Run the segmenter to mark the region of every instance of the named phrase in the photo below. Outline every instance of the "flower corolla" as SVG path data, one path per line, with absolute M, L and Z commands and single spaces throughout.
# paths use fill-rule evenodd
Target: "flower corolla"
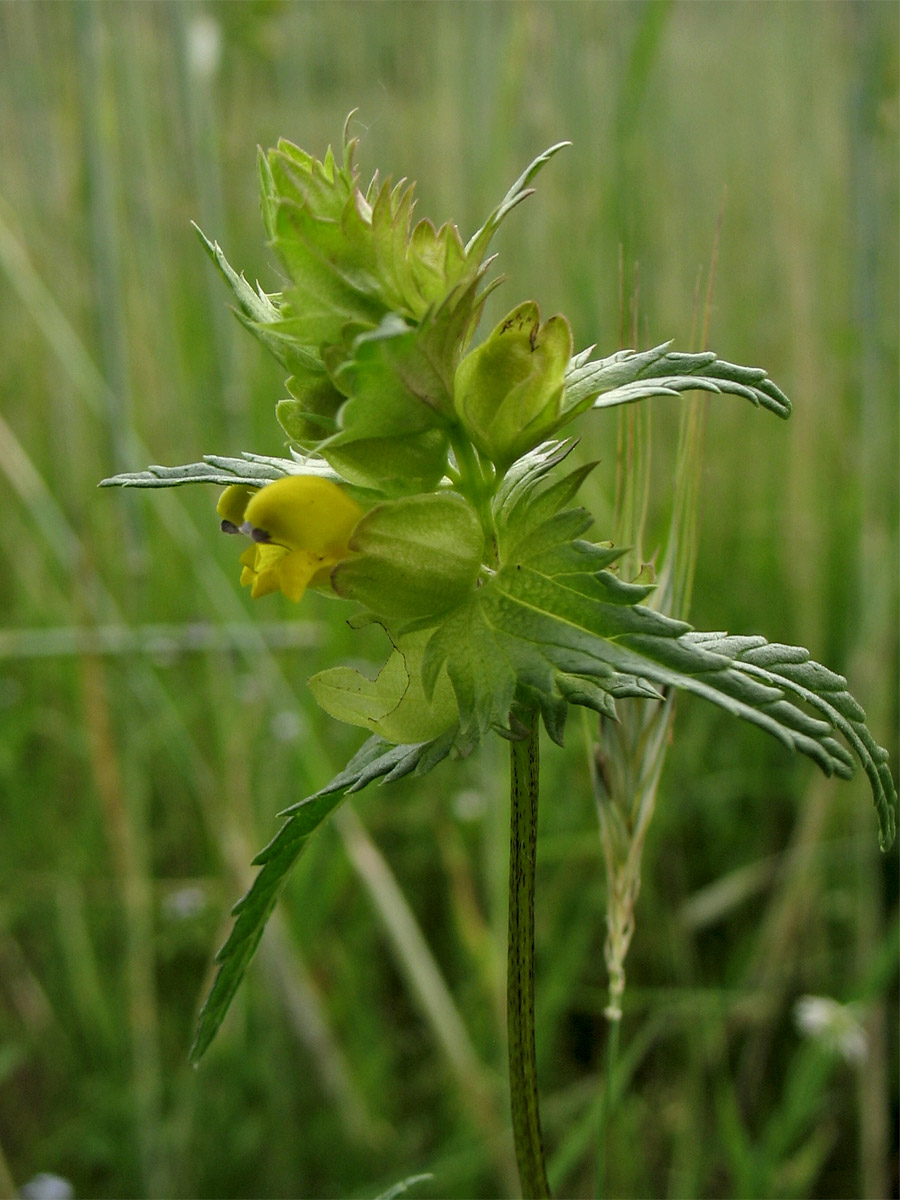
M 308 587 L 329 586 L 331 569 L 349 554 L 348 539 L 364 511 L 332 480 L 314 476 L 288 475 L 258 489 L 242 485 L 231 485 L 221 494 L 217 507 L 224 532 L 247 534 L 253 543 L 239 558 L 242 565 L 241 584 L 251 588 L 251 595 L 256 598 L 281 590 L 290 600 L 299 601 Z

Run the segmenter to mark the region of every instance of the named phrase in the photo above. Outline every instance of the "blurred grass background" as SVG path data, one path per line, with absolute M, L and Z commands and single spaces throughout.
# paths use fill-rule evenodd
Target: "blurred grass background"
M 10 3 L 0 7 L 0 547 L 0 791 L 0 1193 L 49 1170 L 70 1180 L 78 1196 L 374 1196 L 410 1174 L 433 1173 L 412 1195 L 510 1195 L 502 1031 L 506 837 L 505 754 L 496 745 L 419 783 L 363 794 L 319 835 L 294 878 L 231 1016 L 200 1070 L 186 1066 L 192 1023 L 233 903 L 281 808 L 325 781 L 361 740 L 311 705 L 304 678 L 340 657 L 376 661 L 380 647 L 346 631 L 342 610 L 323 601 L 248 603 L 207 489 L 153 495 L 96 491 L 103 475 L 217 453 L 283 451 L 272 407 L 283 394 L 281 372 L 229 317 L 225 293 L 189 228 L 194 218 L 248 276 L 277 288 L 258 217 L 254 153 L 284 135 L 320 155 L 356 105 L 362 169 L 418 179 L 421 214 L 456 220 L 467 237 L 536 152 L 564 137 L 573 141 L 497 239 L 507 282 L 488 320 L 528 295 L 571 316 L 578 344 L 620 345 L 619 254 L 629 295 L 638 279 L 640 341 L 690 347 L 695 290 L 726 194 L 709 345 L 731 361 L 763 365 L 796 403 L 787 426 L 733 398 L 709 409 L 699 567 L 692 615 L 697 625 L 798 642 L 845 674 L 897 766 L 898 8 L 883 3 L 237 3 Z M 770 740 L 693 701 L 682 703 L 650 842 L 628 974 L 616 1110 L 608 1136 L 611 1196 L 897 1196 L 897 856 L 880 857 L 866 782 L 829 783 Z M 538 1048 L 551 1179 L 560 1195 L 592 1195 L 605 1025 L 602 864 L 578 721 L 566 752 L 547 750 L 538 887 Z M 870 1052 L 855 1064 L 797 1032 L 792 1007 L 807 992 L 858 1004 Z M 589 499 L 603 537 L 615 483 L 615 417 L 582 423 L 584 454 L 602 458 Z M 654 401 L 654 518 L 662 529 L 671 482 L 678 402 Z

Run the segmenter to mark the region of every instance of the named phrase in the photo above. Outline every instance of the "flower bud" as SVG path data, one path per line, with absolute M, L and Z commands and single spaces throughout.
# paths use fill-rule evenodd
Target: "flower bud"
M 566 317 L 558 315 L 541 324 L 539 306 L 530 300 L 513 310 L 493 331 L 485 341 L 463 359 L 456 371 L 454 391 L 456 411 L 475 446 L 500 467 L 504 468 L 546 438 L 558 424 L 564 388 L 565 372 L 572 354 L 572 333 Z

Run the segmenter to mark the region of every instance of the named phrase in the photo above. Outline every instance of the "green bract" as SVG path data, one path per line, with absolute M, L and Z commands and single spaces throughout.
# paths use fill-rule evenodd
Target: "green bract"
M 453 688 L 445 671 L 439 673 L 430 694 L 426 694 L 422 676 L 422 658 L 429 635 L 426 630 L 400 636 L 392 653 L 374 681 L 352 668 L 338 667 L 321 672 L 310 678 L 309 685 L 314 697 L 323 709 L 339 720 L 365 728 L 387 742 L 400 744 L 427 742 L 453 730 L 458 720 L 458 709 Z
M 480 317 L 485 297 L 495 284 L 484 282 L 488 244 L 507 213 L 531 193 L 528 184 L 543 164 L 567 143 L 552 147 L 531 164 L 480 229 L 466 244 L 450 222 L 437 228 L 427 219 L 413 224 L 413 186 L 374 178 L 363 191 L 353 159 L 356 142 L 345 133 L 340 163 L 330 149 L 321 162 L 285 140 L 259 160 L 261 204 L 266 231 L 287 280 L 281 292 L 269 294 L 251 287 L 228 263 L 217 244 L 199 236 L 235 295 L 238 318 L 291 373 L 286 385 L 291 396 L 277 404 L 278 422 L 297 446 L 322 456 L 347 480 L 394 496 L 432 489 L 446 474 L 451 429 L 458 427 L 453 390 L 454 374 Z
M 354 760 L 322 791 L 288 811 L 286 825 L 257 860 L 262 868 L 221 957 L 221 970 L 201 1018 L 195 1052 L 201 1054 L 221 1021 L 286 876 L 309 836 L 343 796 L 375 779 L 426 771 L 449 754 L 466 754 L 492 729 L 515 738 L 523 729 L 515 714 L 539 712 L 551 737 L 561 742 L 570 705 L 588 707 L 613 720 L 619 697 L 657 701 L 674 688 L 700 695 L 811 757 L 827 773 L 848 776 L 859 761 L 870 779 L 884 847 L 893 840 L 896 793 L 887 764 L 843 678 L 810 660 L 806 650 L 753 638 L 701 633 L 647 605 L 653 589 L 621 578 L 621 549 L 590 538 L 591 515 L 572 504 L 591 465 L 555 474 L 575 443 L 547 440 L 579 415 L 656 396 L 675 397 L 686 391 L 729 392 L 787 418 L 791 403 L 763 370 L 671 350 L 670 344 L 593 359 L 593 347 L 574 355 L 569 322 L 559 314 L 542 323 L 536 300 L 521 302 L 478 346 L 470 347 L 488 291 L 486 252 L 495 231 L 562 143 L 535 159 L 468 243 L 452 224 L 413 223 L 413 186 L 374 179 L 362 189 L 346 129 L 340 160 L 329 150 L 321 162 L 285 140 L 259 160 L 263 223 L 285 278 L 280 292 L 268 293 L 233 270 L 216 244 L 199 235 L 234 296 L 237 317 L 286 368 L 288 396 L 275 409 L 290 444 L 286 457 L 211 457 L 184 467 L 157 467 L 103 481 L 108 485 L 159 487 L 206 481 L 233 488 L 221 503 L 225 527 L 253 539 L 243 556 L 244 579 L 258 596 L 278 589 L 296 600 L 309 584 L 352 602 L 387 631 L 393 650 L 375 679 L 338 665 L 311 680 L 312 693 L 328 712 L 373 734 Z M 338 532 L 325 544 L 306 519 L 313 510 Z M 316 486 L 288 482 L 296 476 L 318 479 Z

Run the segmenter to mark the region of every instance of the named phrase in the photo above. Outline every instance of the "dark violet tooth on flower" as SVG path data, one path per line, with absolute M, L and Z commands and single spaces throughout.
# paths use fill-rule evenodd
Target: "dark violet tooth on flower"
M 226 519 L 222 519 L 220 525 L 221 532 L 231 535 L 238 535 L 242 532 L 234 523 Z
M 250 587 L 254 599 L 280 590 L 292 600 L 299 601 L 314 578 L 324 587 L 332 567 L 349 553 L 348 538 L 364 512 L 336 483 L 316 476 L 288 475 L 261 488 L 230 487 L 220 496 L 216 511 L 253 542 L 240 557 L 242 585 Z

